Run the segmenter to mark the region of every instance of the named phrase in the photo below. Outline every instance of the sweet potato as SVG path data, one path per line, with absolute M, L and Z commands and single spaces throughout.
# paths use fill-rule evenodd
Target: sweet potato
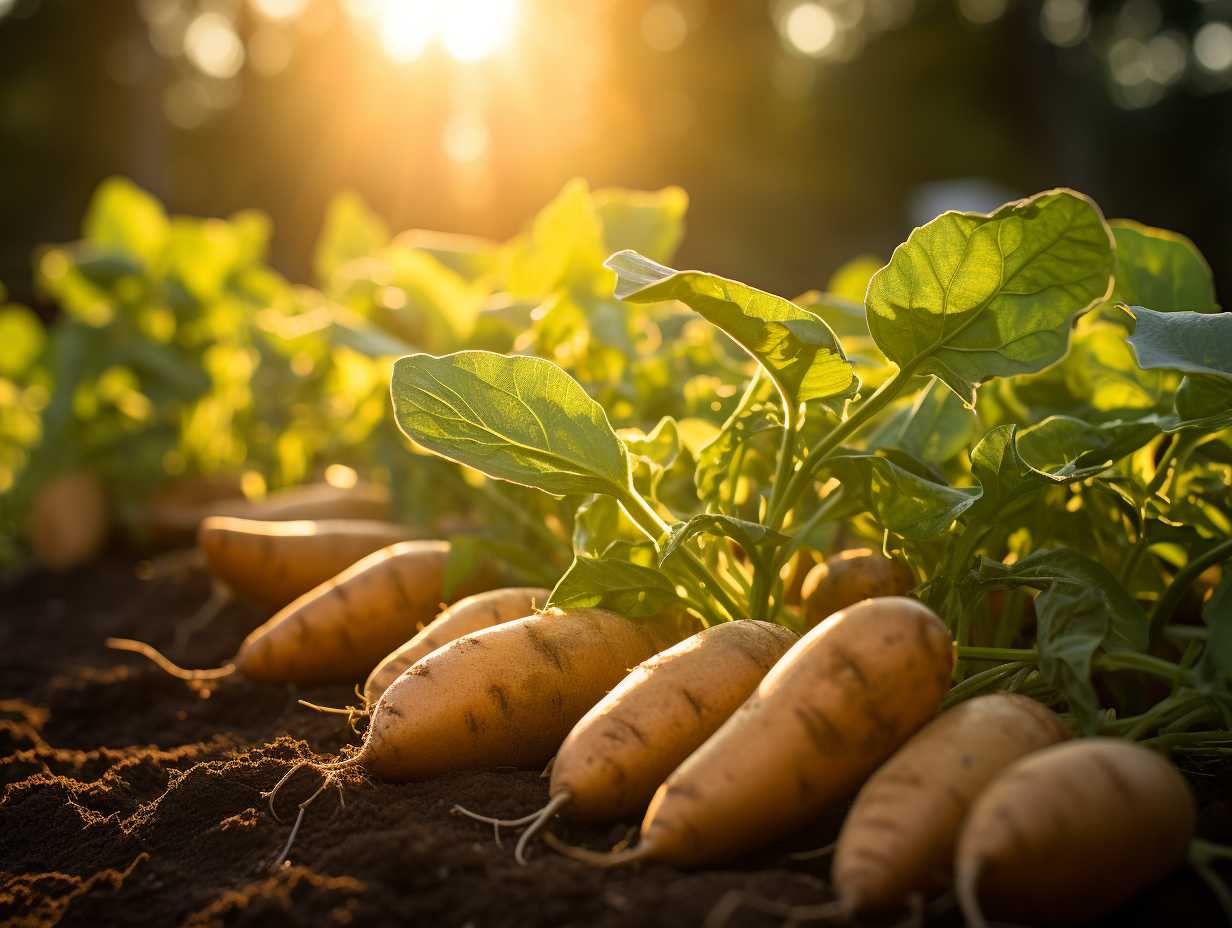
M 1102 917 L 1161 880 L 1182 861 L 1195 828 L 1195 803 L 1187 782 L 1167 759 L 1150 750 L 1118 738 L 1083 738 L 1032 753 L 1006 768 L 975 800 L 962 827 L 955 858 L 956 890 L 968 927 L 984 928 L 985 913 L 1018 923 L 1060 925 L 1086 923 Z
M 553 610 L 511 621 L 457 639 L 413 665 L 386 690 L 374 709 L 364 746 L 353 761 L 384 780 L 421 781 L 454 770 L 501 766 L 540 768 L 550 759 L 575 723 L 629 673 L 629 669 L 680 640 L 691 628 L 676 609 L 651 619 L 629 619 L 603 609 L 579 609 L 566 612 Z
M 952 883 L 951 867 L 962 818 L 979 791 L 1006 766 L 1027 754 L 1067 739 L 1070 735 L 1060 718 L 1039 702 L 1020 695 L 1001 693 L 973 698 L 945 712 L 912 736 L 865 784 L 845 820 L 835 851 L 831 878 L 837 896 L 849 914 L 884 913 L 900 909 L 909 893 L 937 894 Z
M 417 538 L 417 533 L 397 523 L 369 520 L 324 520 L 260 521 L 223 516 L 210 516 L 202 522 L 197 539 L 215 576 L 227 584 L 239 597 L 271 609 L 279 609 L 340 573 L 367 555 L 397 542 Z
M 739 620 L 710 627 L 642 663 L 603 698 L 574 727 L 561 746 L 553 762 L 548 804 L 538 813 L 519 820 L 505 822 L 462 812 L 484 821 L 511 826 L 532 823 L 519 842 L 516 855 L 520 863 L 527 839 L 557 810 L 578 821 L 617 821 L 643 812 L 661 782 L 742 704 L 778 659 L 792 646 L 798 636 L 784 627 L 754 620 Z
M 932 715 L 949 685 L 954 645 L 941 619 L 916 600 L 895 597 L 867 600 L 834 615 L 802 637 L 765 677 L 755 692 L 719 730 L 677 768 L 657 790 L 642 824 L 640 842 L 634 849 L 610 855 L 572 849 L 572 856 L 605 866 L 647 859 L 689 869 L 713 865 L 786 836 L 850 797 L 868 776 Z
M 502 623 L 531 615 L 547 603 L 551 591 L 544 588 L 505 588 L 492 590 L 466 597 L 445 610 L 412 638 L 381 660 L 369 676 L 364 687 L 364 696 L 369 705 L 375 704 L 388 687 L 407 669 L 427 655 L 460 637 Z
M 61 572 L 93 559 L 101 552 L 110 527 L 107 502 L 102 485 L 93 473 L 82 469 L 57 476 L 42 486 L 35 496 L 31 510 L 29 528 L 31 542 L 40 561 L 51 571 Z
M 295 600 L 250 634 L 231 663 L 217 669 L 194 671 L 178 669 L 147 645 L 121 639 L 108 639 L 109 646 L 145 654 L 171 673 L 189 679 L 215 679 L 237 670 L 254 681 L 302 683 L 347 682 L 363 679 L 388 651 L 434 617 L 441 601 L 449 542 L 437 541 L 407 541 L 390 546 L 364 558 L 333 579 Z M 462 597 L 495 584 L 499 580 L 490 564 L 484 561 L 456 593 Z
M 864 599 L 906 595 L 916 584 L 909 569 L 899 560 L 885 557 L 882 553 L 868 548 L 845 550 L 828 558 L 808 572 L 800 591 L 806 628 L 812 628 L 833 614 Z

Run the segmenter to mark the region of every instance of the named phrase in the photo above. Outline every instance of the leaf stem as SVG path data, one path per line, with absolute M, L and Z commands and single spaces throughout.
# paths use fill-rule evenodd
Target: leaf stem
M 737 604 L 738 594 L 728 589 L 717 575 L 692 551 L 682 544 L 678 549 L 689 569 L 703 585 L 705 589 L 733 619 L 743 618 L 748 612 Z M 669 527 L 635 490 L 630 489 L 623 492 L 619 499 L 628 514 L 656 544 L 661 544 L 662 540 L 670 531 Z
M 994 661 L 1010 661 L 1028 663 L 1038 663 L 1040 655 L 1038 649 L 1022 649 L 979 647 L 958 645 L 957 651 L 959 660 Z
M 893 378 L 885 382 L 850 416 L 833 430 L 808 454 L 800 468 L 796 470 L 778 501 L 775 509 L 768 511 L 766 524 L 776 530 L 780 528 L 787 514 L 813 479 L 821 464 L 838 448 L 842 441 L 854 432 L 883 408 L 903 389 L 913 375 L 916 366 L 924 360 L 924 354 L 896 373 Z
M 1012 676 L 1023 668 L 1032 666 L 1032 662 L 1016 661 L 995 667 L 974 675 L 952 687 L 948 692 L 942 702 L 941 709 L 946 709 L 964 700 L 969 696 L 1007 676 Z
M 1146 496 L 1153 496 L 1163 484 L 1167 476 L 1170 464 L 1175 457 L 1180 445 L 1182 433 L 1178 431 L 1172 435 L 1170 442 L 1155 470 L 1153 477 L 1146 487 Z
M 1179 683 L 1183 686 L 1193 686 L 1195 681 L 1189 672 L 1177 665 L 1164 659 L 1133 651 L 1111 651 L 1098 656 L 1093 662 L 1093 669 L 1105 671 L 1130 670 L 1145 672 L 1158 677 Z
M 1193 559 L 1176 573 L 1159 601 L 1150 621 L 1149 643 L 1153 647 L 1176 608 L 1195 579 L 1209 567 L 1232 557 L 1232 537 L 1204 553 Z

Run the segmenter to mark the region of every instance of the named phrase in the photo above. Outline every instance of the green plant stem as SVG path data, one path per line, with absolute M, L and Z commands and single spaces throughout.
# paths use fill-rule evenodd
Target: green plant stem
M 804 522 L 794 533 L 791 542 L 779 549 L 771 570 L 776 574 L 802 546 L 808 533 L 829 514 L 841 499 L 844 491 L 840 485 L 821 502 L 817 511 Z
M 1172 581 L 1159 601 L 1150 621 L 1149 645 L 1154 646 L 1176 608 L 1194 580 L 1209 567 L 1232 557 L 1232 538 L 1229 538 L 1205 553 L 1193 559 L 1175 574 Z
M 915 369 L 927 355 L 923 355 L 895 373 L 894 377 L 884 383 L 850 416 L 827 435 L 806 457 L 801 467 L 795 471 L 773 510 L 768 510 L 766 524 L 776 530 L 780 528 L 788 512 L 794 505 L 815 476 L 822 463 L 838 448 L 842 441 L 868 421 L 900 393 L 913 375 Z
M 691 550 L 682 544 L 678 549 L 689 569 L 703 585 L 705 589 L 733 619 L 743 618 L 748 612 L 737 604 L 738 594 L 733 598 L 734 591 L 730 591 L 713 571 Z M 627 490 L 619 499 L 627 513 L 658 545 L 670 531 L 669 527 L 635 490 Z
M 1183 668 L 1164 659 L 1133 651 L 1113 651 L 1099 655 L 1093 662 L 1093 669 L 1105 671 L 1130 670 L 1141 671 L 1171 681 L 1176 681 L 1185 686 L 1194 686 L 1194 680 L 1191 674 Z
M 1001 648 L 975 647 L 959 645 L 957 651 L 959 660 L 996 661 L 1013 661 L 1025 663 L 1037 663 L 1039 659 L 1039 649 L 1023 649 Z
M 1166 726 L 1176 719 L 1182 717 L 1204 701 L 1205 697 L 1195 693 L 1187 693 L 1172 699 L 1166 700 L 1142 715 L 1123 720 L 1127 729 L 1123 736 L 1129 740 L 1137 740 L 1147 733 Z M 1122 720 L 1118 720 L 1118 729 L 1120 725 Z
M 1198 639 L 1192 639 L 1188 644 L 1180 662 L 1179 667 L 1183 670 L 1189 670 L 1196 661 L 1204 646 L 1204 642 Z M 1173 681 L 1170 696 L 1176 698 L 1183 683 L 1179 674 Z
M 946 709 L 966 699 L 969 695 L 979 691 L 986 686 L 1006 677 L 1011 677 L 1025 667 L 1032 666 L 1029 662 L 1012 662 L 1007 664 L 1003 664 L 974 675 L 951 688 L 946 695 L 941 705 L 941 709 Z
M 1232 742 L 1232 733 L 1224 731 L 1204 731 L 1200 732 L 1181 732 L 1164 734 L 1137 742 L 1141 745 L 1159 750 L 1170 751 L 1177 747 L 1192 744 Z

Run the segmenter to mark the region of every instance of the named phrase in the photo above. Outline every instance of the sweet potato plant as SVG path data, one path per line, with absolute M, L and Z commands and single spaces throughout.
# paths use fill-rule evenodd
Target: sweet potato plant
M 1120 735 L 1172 750 L 1224 751 L 1232 741 L 1229 691 L 1232 579 L 1218 584 L 1198 621 L 1193 582 L 1232 555 L 1232 317 L 1218 312 L 1208 267 L 1189 241 L 1172 233 L 1105 219 L 1091 199 L 1056 189 L 982 215 L 950 212 L 915 230 L 868 283 L 864 305 L 813 292 L 793 302 L 702 271 L 677 271 L 629 249 L 603 262 L 616 275 L 614 292 L 633 312 L 678 300 L 743 348 L 751 361 L 740 399 L 722 426 L 694 454 L 672 414 L 643 431 L 615 428 L 604 403 L 559 365 L 546 358 L 474 350 L 403 356 L 393 367 L 392 394 L 397 423 L 418 446 L 499 480 L 541 490 L 574 509 L 573 562 L 552 593 L 552 606 L 599 607 L 638 618 L 681 603 L 707 623 L 747 617 L 799 624 L 784 594 L 784 570 L 801 546 L 824 550 L 839 528 L 849 537 L 879 539 L 885 552 L 905 559 L 918 585 L 914 593 L 946 621 L 959 647 L 949 704 L 1013 682 L 1018 691 L 1067 710 L 1063 718 L 1079 733 Z M 695 458 L 690 492 L 680 492 L 680 461 Z

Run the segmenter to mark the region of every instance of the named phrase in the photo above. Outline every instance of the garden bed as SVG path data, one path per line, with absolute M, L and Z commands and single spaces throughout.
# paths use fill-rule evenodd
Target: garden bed
M 265 614 L 239 603 L 228 606 L 209 629 L 175 650 L 175 627 L 208 598 L 209 578 L 189 569 L 139 580 L 135 557 L 116 557 L 61 577 L 35 573 L 0 594 L 0 763 L 5 791 L 0 806 L 0 922 L 16 925 L 209 925 L 594 926 L 699 926 L 716 901 L 732 888 L 802 904 L 826 900 L 827 861 L 785 862 L 785 855 L 832 841 L 842 815 L 810 825 L 792 839 L 736 861 L 724 870 L 685 873 L 659 866 L 600 871 L 537 847 L 527 869 L 513 862 L 513 840 L 498 848 L 489 827 L 449 814 L 452 804 L 517 817 L 544 804 L 548 782 L 533 771 L 468 771 L 421 784 L 389 785 L 356 778 L 345 785 L 345 808 L 336 791 L 324 792 L 308 811 L 286 866 L 273 876 L 267 870 L 288 837 L 297 804 L 320 785 L 316 775 L 304 770 L 280 793 L 277 822 L 262 797 L 299 758 L 330 756 L 358 740 L 342 716 L 322 715 L 298 705 L 298 699 L 341 706 L 354 698 L 344 685 L 295 689 L 228 678 L 195 690 L 136 657 L 103 649 L 105 636 L 148 640 L 188 666 L 213 666 L 228 657 Z M 1209 890 L 1184 869 L 1103 923 L 1119 926 L 1224 924 Z M 1199 798 L 1199 836 L 1232 843 L 1232 759 L 1177 759 Z M 555 822 L 553 830 L 567 841 L 605 849 L 624 838 L 634 820 L 603 828 Z M 779 925 L 782 919 L 745 910 L 730 921 L 731 926 Z M 953 911 L 929 924 L 960 925 Z

